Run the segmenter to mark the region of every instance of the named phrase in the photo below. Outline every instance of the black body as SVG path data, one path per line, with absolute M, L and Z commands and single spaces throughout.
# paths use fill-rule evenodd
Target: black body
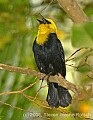
M 49 35 L 47 39 L 49 39 L 42 45 L 38 45 L 35 40 L 33 45 L 33 49 L 35 60 L 39 70 L 40 70 L 40 72 L 47 74 L 55 75 L 59 73 L 65 78 L 66 74 L 66 69 L 65 62 L 64 51 L 62 45 L 60 41 L 57 37 L 56 33 L 53 33 L 49 34 Z M 72 98 L 70 94 L 66 88 L 60 86 L 59 87 L 57 83 L 54 83 L 48 82 L 48 92 L 47 99 L 46 99 L 49 105 L 53 107 L 57 107 L 61 106 L 64 107 L 68 106 L 71 102 Z

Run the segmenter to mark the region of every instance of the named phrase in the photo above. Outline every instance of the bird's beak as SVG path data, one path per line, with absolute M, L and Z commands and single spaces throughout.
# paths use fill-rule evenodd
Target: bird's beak
M 42 20 L 37 19 L 37 21 L 41 24 L 48 24 L 48 21 L 40 14 Z
M 40 14 L 41 16 L 42 22 L 45 24 L 47 24 L 47 20 Z
M 44 24 L 42 23 L 44 22 L 38 19 L 37 20 L 40 24 Z

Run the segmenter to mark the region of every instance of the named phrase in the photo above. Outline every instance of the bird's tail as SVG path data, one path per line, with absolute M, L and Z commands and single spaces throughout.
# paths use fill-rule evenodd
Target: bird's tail
M 65 88 L 61 86 L 57 86 L 59 85 L 57 83 L 49 82 L 48 85 L 48 92 L 47 99 L 46 99 L 48 103 L 51 107 L 59 107 L 59 106 L 63 107 L 67 107 L 71 102 L 72 98 L 68 90 Z

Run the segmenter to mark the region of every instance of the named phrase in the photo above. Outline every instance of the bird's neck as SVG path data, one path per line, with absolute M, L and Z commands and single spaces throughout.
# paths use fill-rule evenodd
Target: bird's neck
M 39 45 L 43 45 L 48 39 L 48 37 L 50 33 L 48 32 L 45 33 L 36 35 L 38 36 L 37 37 L 36 41 Z

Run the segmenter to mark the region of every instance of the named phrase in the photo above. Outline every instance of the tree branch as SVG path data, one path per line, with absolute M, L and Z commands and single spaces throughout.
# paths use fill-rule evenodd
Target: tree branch
M 46 80 L 47 80 L 47 76 L 45 77 L 43 76 L 45 76 L 45 74 L 38 72 L 29 68 L 24 68 L 12 66 L 7 65 L 3 64 L 0 64 L 0 69 L 2 69 L 12 72 L 18 72 L 18 73 L 31 75 L 40 79 L 44 77 L 44 78 Z M 49 77 L 49 81 L 52 82 L 58 83 L 58 85 L 62 86 L 74 92 L 76 96 L 77 95 L 79 94 L 79 90 L 77 89 L 76 85 L 75 85 L 70 82 L 66 80 L 59 74 L 59 77 L 58 75 L 52 76 Z
M 59 4 L 64 10 L 71 18 L 73 21 L 73 22 L 78 23 L 80 23 L 88 21 L 88 19 L 86 15 L 85 14 L 76 1 L 77 0 L 57 0 Z
M 89 90 L 88 88 L 87 90 L 87 86 L 85 89 L 84 87 L 84 90 L 80 88 L 76 88 L 78 87 L 74 84 L 70 82 L 65 79 L 59 74 L 60 75 L 51 76 L 49 77 L 49 81 L 52 82 L 59 83 L 57 84 L 68 89 L 75 93 L 74 101 L 75 100 L 82 100 L 86 98 L 93 98 L 93 86 L 91 83 L 90 85 L 90 89 L 88 85 Z M 47 80 L 47 75 L 45 78 L 44 75 L 45 77 L 45 74 L 38 72 L 29 68 L 24 68 L 12 66 L 3 64 L 0 64 L 0 69 L 6 70 L 11 72 L 15 72 L 23 74 L 27 74 L 35 77 L 41 79 L 42 79 L 44 76 L 44 80 Z M 7 94 L 24 93 L 23 92 L 38 82 L 40 81 L 37 81 L 35 82 L 32 84 L 31 84 L 25 88 L 21 90 L 9 92 L 10 93 L 6 92 L 0 93 L 0 95 Z M 82 94 L 85 92 L 86 92 L 86 94 Z
M 93 85 L 91 84 L 87 85 L 83 91 L 79 88 L 78 90 L 76 86 L 77 85 L 75 85 L 70 82 L 66 80 L 59 74 L 60 75 L 50 76 L 49 81 L 52 82 L 58 83 L 59 85 L 64 87 L 74 92 L 76 96 L 75 97 L 73 100 L 74 103 L 76 99 L 77 100 L 82 100 L 86 98 L 93 98 L 93 90 L 92 92 Z M 70 114 L 71 114 L 70 112 L 66 110 L 65 112 L 64 109 L 60 108 L 62 109 L 59 108 L 58 109 L 56 108 L 52 108 L 48 106 L 45 105 L 47 104 L 46 101 L 41 100 L 37 98 L 37 95 L 41 88 L 43 88 L 46 86 L 41 86 L 40 89 L 39 88 L 35 96 L 36 97 L 29 96 L 23 92 L 28 89 L 40 81 L 38 80 L 36 81 L 33 83 L 24 88 L 25 89 L 14 91 L 8 92 L 4 92 L 0 93 L 0 97 L 1 95 L 10 94 L 17 94 L 17 93 L 22 95 L 31 102 L 32 102 L 37 105 L 44 108 L 55 110 L 61 113 Z M 31 75 L 39 78 L 40 79 L 44 77 L 45 78 L 45 80 L 47 80 L 47 76 L 45 77 L 43 76 L 45 76 L 45 74 L 38 72 L 34 70 L 28 68 L 24 68 L 12 66 L 3 64 L 0 64 L 0 69 L 6 70 L 12 72 L 18 72 L 18 73 Z M 19 110 L 26 111 L 24 112 L 29 112 L 29 111 L 22 108 L 20 108 L 16 106 L 12 106 L 11 104 L 1 101 L 0 102 L 1 103 L 5 105 L 12 107 L 10 108 L 15 108 Z M 37 117 L 45 118 L 47 117 L 40 115 Z M 40 103 L 39 103 L 34 100 L 39 100 Z M 77 118 L 81 118 L 81 116 L 76 116 Z M 89 120 L 93 120 L 91 119 L 89 118 Z M 83 93 L 86 92 L 86 94 Z M 49 117 L 48 119 L 50 119 Z M 85 119 L 87 119 L 86 117 Z

